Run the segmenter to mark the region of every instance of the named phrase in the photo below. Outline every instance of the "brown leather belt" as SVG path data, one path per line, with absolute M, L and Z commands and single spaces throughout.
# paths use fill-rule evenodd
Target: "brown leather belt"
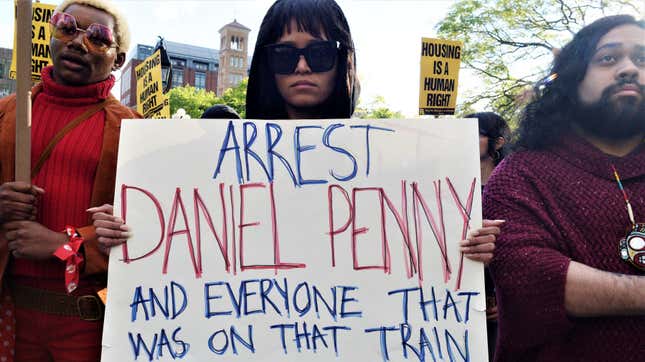
M 33 310 L 49 314 L 64 316 L 74 316 L 86 321 L 97 321 L 103 319 L 104 307 L 102 302 L 97 295 L 90 295 L 74 296 L 41 289 L 33 288 L 20 285 L 11 285 L 11 291 L 16 307 Z

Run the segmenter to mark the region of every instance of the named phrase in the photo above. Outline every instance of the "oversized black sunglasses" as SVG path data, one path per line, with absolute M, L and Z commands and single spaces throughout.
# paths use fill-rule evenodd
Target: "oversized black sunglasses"
M 293 73 L 297 65 L 301 55 L 303 55 L 310 69 L 314 72 L 325 72 L 331 70 L 335 64 L 338 56 L 339 43 L 335 41 L 317 41 L 311 43 L 304 48 L 300 48 L 287 44 L 273 44 L 265 46 L 267 53 L 270 67 L 275 74 L 289 74 Z

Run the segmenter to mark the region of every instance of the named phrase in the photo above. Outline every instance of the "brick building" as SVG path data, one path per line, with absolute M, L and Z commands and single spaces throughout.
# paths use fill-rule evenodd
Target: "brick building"
M 236 85 L 243 79 L 248 76 L 248 34 L 251 30 L 234 21 L 220 29 L 221 50 L 168 41 L 165 41 L 167 53 L 172 63 L 172 87 L 188 85 L 214 92 L 220 95 L 227 89 Z M 120 96 L 122 104 L 131 107 L 136 107 L 136 84 L 135 67 L 152 54 L 154 46 L 137 44 L 130 59 L 122 69 Z

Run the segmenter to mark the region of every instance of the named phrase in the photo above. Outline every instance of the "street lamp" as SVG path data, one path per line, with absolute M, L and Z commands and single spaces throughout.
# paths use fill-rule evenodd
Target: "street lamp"
M 167 53 L 164 38 L 158 36 L 159 39 L 153 51 L 153 53 L 160 49 L 161 63 L 162 73 L 162 77 L 163 93 L 166 93 L 172 86 L 172 64 Z

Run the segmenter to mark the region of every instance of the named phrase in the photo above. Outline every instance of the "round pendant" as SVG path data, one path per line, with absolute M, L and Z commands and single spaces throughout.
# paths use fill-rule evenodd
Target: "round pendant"
M 631 264 L 635 267 L 642 271 L 645 271 L 645 224 L 640 223 L 635 225 L 625 238 L 621 239 L 620 242 L 619 247 L 621 259 Z

